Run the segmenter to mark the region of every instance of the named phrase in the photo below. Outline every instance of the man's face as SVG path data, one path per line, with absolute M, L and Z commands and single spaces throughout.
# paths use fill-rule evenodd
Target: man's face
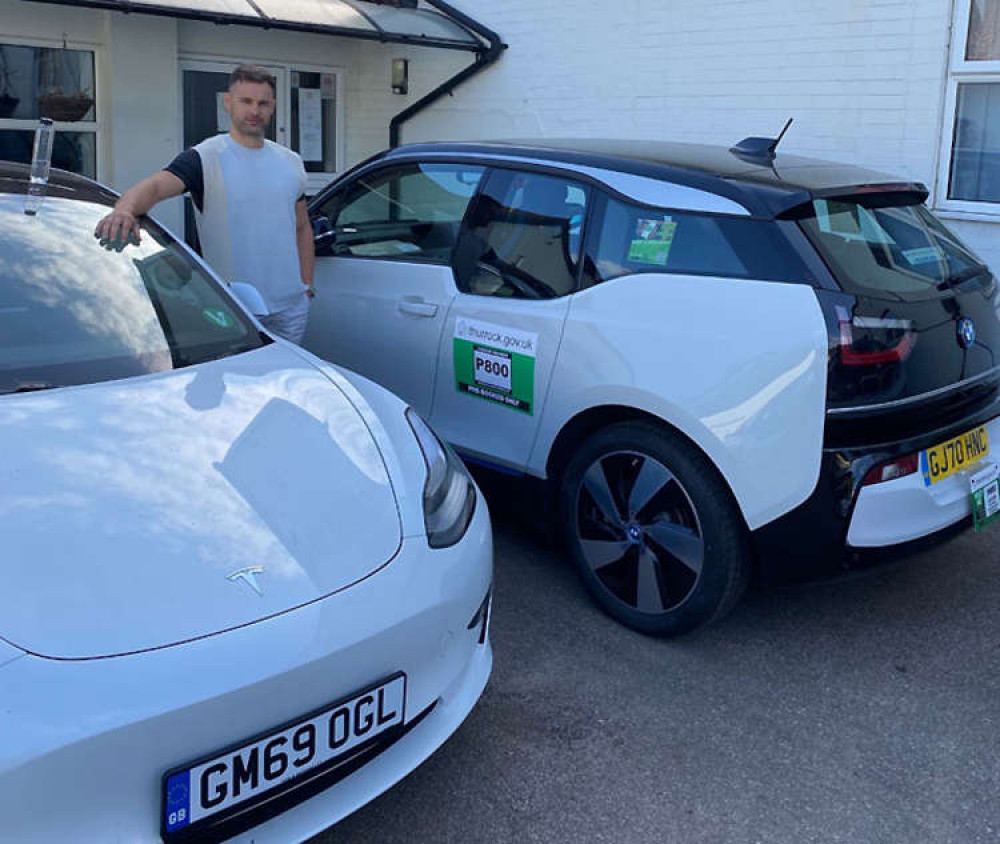
M 241 81 L 234 84 L 224 96 L 224 107 L 229 114 L 233 128 L 239 133 L 249 136 L 264 137 L 276 107 L 274 92 L 269 84 Z

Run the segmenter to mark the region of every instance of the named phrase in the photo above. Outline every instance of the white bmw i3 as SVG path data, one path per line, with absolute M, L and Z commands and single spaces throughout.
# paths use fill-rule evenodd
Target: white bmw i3
M 28 200 L 29 172 L 23 165 L 0 165 L 0 842 L 300 842 L 339 820 L 405 776 L 446 740 L 466 717 L 484 690 L 493 660 L 487 636 L 493 552 L 487 507 L 461 463 L 412 410 L 386 390 L 266 334 L 192 253 L 147 219 L 141 243 L 106 252 L 91 234 L 115 196 L 81 177 L 53 174 L 43 201 Z
M 1000 511 L 995 448 L 1000 432 L 1000 293 L 992 273 L 924 206 L 925 186 L 865 170 L 776 153 L 771 139 L 748 139 L 732 148 L 667 143 L 547 139 L 534 142 L 417 144 L 387 151 L 346 174 L 311 202 L 317 245 L 316 297 L 305 339 L 305 347 L 387 385 L 419 410 L 464 457 L 548 482 L 563 543 L 593 598 L 616 619 L 645 633 L 677 634 L 720 617 L 736 603 L 749 577 L 800 578 L 865 563 L 916 540 L 936 540 L 974 520 L 982 527 Z

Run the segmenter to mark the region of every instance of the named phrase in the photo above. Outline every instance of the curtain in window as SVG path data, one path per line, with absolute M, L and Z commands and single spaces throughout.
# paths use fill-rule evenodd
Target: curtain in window
M 973 0 L 970 15 L 970 19 L 966 52 L 966 59 L 970 61 L 983 60 L 1000 60 L 1000 0 Z
M 969 83 L 958 86 L 958 104 L 953 152 L 949 198 L 975 201 L 1000 202 L 1000 83 Z

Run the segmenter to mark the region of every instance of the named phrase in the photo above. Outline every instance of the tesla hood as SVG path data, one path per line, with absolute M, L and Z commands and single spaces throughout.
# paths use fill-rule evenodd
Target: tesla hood
M 299 607 L 357 583 L 390 562 L 401 544 L 401 527 L 396 501 L 382 455 L 356 408 L 330 380 L 280 343 L 253 352 L 154 376 L 0 398 L 0 638 L 38 655 L 71 659 L 118 655 L 171 645 L 251 623 Z

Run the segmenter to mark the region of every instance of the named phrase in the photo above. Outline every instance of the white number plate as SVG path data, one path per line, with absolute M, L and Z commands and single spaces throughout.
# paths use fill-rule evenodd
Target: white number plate
M 506 392 L 511 392 L 512 385 L 511 370 L 512 372 L 511 358 L 509 354 L 479 347 L 474 347 L 474 376 L 477 383 L 500 389 Z
M 405 675 L 400 674 L 364 692 L 244 745 L 167 775 L 164 780 L 163 829 L 168 834 L 178 832 L 193 824 L 268 793 L 297 776 L 329 764 L 389 729 L 404 723 Z

